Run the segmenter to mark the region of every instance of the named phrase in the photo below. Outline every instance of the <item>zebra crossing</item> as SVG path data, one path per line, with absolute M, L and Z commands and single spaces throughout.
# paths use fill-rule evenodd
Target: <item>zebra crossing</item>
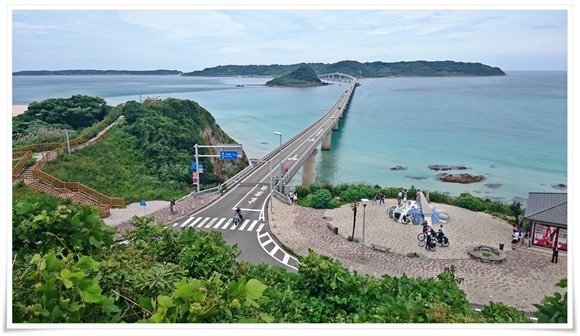
M 244 220 L 243 223 L 236 225 L 233 224 L 233 218 L 204 217 L 199 217 L 191 216 L 184 220 L 176 222 L 172 224 L 173 227 L 186 228 L 190 227 L 200 229 L 215 229 L 237 231 L 253 232 L 252 231 L 260 232 L 265 225 L 264 221 L 248 219 Z

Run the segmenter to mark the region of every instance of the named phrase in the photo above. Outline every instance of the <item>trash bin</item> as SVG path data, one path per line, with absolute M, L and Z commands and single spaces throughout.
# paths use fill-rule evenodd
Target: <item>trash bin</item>
M 504 247 L 504 243 L 499 243 L 499 249 L 503 251 Z

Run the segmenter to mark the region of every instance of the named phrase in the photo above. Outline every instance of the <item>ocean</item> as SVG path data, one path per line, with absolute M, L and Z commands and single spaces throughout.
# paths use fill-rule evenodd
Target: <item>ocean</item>
M 454 196 L 467 192 L 476 196 L 505 201 L 520 200 L 524 202 L 530 192 L 566 192 L 554 186 L 561 184 L 568 185 L 567 162 L 567 146 L 567 72 L 507 72 L 507 76 L 493 77 L 462 77 L 362 78 L 337 131 L 332 133 L 331 151 L 319 151 L 317 157 L 317 181 L 335 183 L 365 183 L 387 187 L 416 188 L 442 192 Z M 213 115 L 221 128 L 239 143 L 250 158 L 259 158 L 279 145 L 280 137 L 272 132 L 281 132 L 283 142 L 317 119 L 333 105 L 348 84 L 336 82 L 329 86 L 308 88 L 271 88 L 263 85 L 270 78 L 220 78 L 165 76 L 14 76 L 13 81 L 13 105 L 26 104 L 51 98 L 66 98 L 78 94 L 101 97 L 113 106 L 130 100 L 141 101 L 149 97 L 190 99 L 196 101 Z M 429 169 L 430 165 L 464 166 L 469 169 L 451 172 L 485 176 L 484 180 L 478 183 L 462 184 L 441 182 L 436 178 L 440 172 Z M 301 176 L 298 172 L 290 185 L 300 184 Z M 395 166 L 405 166 L 406 170 L 390 170 Z

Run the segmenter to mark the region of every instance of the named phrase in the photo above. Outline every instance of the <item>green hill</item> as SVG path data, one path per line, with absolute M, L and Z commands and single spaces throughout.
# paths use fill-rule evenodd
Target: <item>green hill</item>
M 316 73 L 310 67 L 306 66 L 300 66 L 295 70 L 288 74 L 284 75 L 271 80 L 266 83 L 267 86 L 293 86 L 291 87 L 300 86 L 317 86 L 326 85 L 318 77 Z
M 381 77 L 404 77 L 433 76 L 502 76 L 506 74 L 498 67 L 493 67 L 479 63 L 473 63 L 449 61 L 426 61 L 394 62 L 388 63 L 379 61 L 362 63 L 351 60 L 346 60 L 330 64 L 320 63 L 302 63 L 290 65 L 228 65 L 209 68 L 199 71 L 184 73 L 183 76 L 252 76 L 261 77 L 268 76 L 273 77 L 287 74 L 303 66 L 307 66 L 319 75 L 338 72 L 350 75 L 358 78 Z

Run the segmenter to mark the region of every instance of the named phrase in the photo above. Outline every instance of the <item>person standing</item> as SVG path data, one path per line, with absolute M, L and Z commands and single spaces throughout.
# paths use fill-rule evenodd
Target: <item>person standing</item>
M 420 192 L 421 192 L 419 188 L 416 193 L 416 197 L 415 199 L 418 204 L 420 201 Z
M 377 195 L 376 191 L 373 191 L 372 198 L 372 202 L 373 204 L 377 204 Z
M 516 249 L 517 243 L 519 239 L 519 231 L 515 230 L 512 235 L 512 249 Z
M 529 236 L 529 232 L 526 232 L 524 236 L 524 245 L 528 248 L 526 249 L 530 249 L 530 243 Z
M 173 216 L 175 213 L 175 207 L 176 203 L 175 199 L 171 199 L 170 204 L 170 211 Z
M 385 197 L 384 192 L 381 192 L 379 203 L 379 205 L 381 204 L 385 204 Z
M 298 200 L 298 198 L 297 193 L 293 193 L 293 200 L 294 204 L 297 204 Z
M 403 191 L 403 196 L 402 194 L 403 198 L 403 202 L 406 202 L 407 200 L 407 191 L 405 188 Z
M 400 207 L 401 205 L 401 203 L 403 195 L 403 191 L 401 190 L 400 190 L 397 197 L 398 206 Z
M 557 263 L 558 258 L 558 254 L 559 248 L 556 242 L 554 242 L 552 251 L 553 250 L 551 262 L 553 263 Z

